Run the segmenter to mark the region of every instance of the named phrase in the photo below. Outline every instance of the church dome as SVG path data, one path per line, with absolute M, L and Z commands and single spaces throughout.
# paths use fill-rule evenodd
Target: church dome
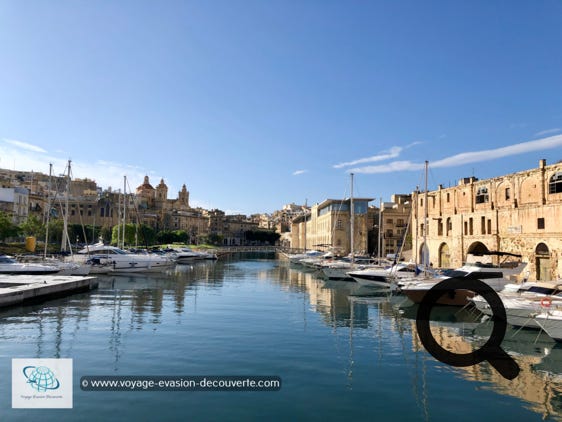
M 143 184 L 138 187 L 137 188 L 137 192 L 153 191 L 154 189 L 152 185 L 150 184 L 148 175 L 147 177 L 146 175 L 144 178 Z

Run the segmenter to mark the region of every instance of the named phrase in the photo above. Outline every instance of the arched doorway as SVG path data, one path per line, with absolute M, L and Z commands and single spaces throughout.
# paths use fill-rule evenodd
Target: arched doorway
M 446 243 L 442 243 L 439 249 L 438 266 L 441 268 L 450 268 L 450 254 L 449 247 Z
M 481 242 L 473 242 L 468 249 L 467 254 L 480 255 L 489 253 L 489 250 L 486 246 L 486 245 Z
M 430 255 L 428 246 L 424 243 L 422 243 L 419 249 L 419 260 L 420 264 L 425 266 L 428 267 L 430 266 Z
M 465 258 L 465 263 L 472 263 L 476 262 L 487 263 L 492 264 L 492 257 L 489 253 L 489 250 L 485 244 L 478 241 L 473 243 L 468 247 L 467 254 Z
M 536 277 L 537 280 L 544 281 L 548 281 L 552 279 L 550 252 L 548 246 L 544 243 L 540 243 L 536 246 L 535 253 Z

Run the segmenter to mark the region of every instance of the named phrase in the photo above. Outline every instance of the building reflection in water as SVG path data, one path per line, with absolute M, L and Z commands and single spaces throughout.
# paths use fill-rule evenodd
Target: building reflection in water
M 88 348 L 87 344 L 78 344 L 78 338 L 95 343 L 104 342 L 113 360 L 113 370 L 118 372 L 123 351 L 133 346 L 131 333 L 140 330 L 157 332 L 172 317 L 177 325 L 184 324 L 196 309 L 198 292 L 223 288 L 226 271 L 230 283 L 245 277 L 252 277 L 260 283 L 274 283 L 280 290 L 302 297 L 303 317 L 306 330 L 307 318 L 311 311 L 319 316 L 318 320 L 343 342 L 342 355 L 350 389 L 362 359 L 374 358 L 383 366 L 387 359 L 388 341 L 399 343 L 399 351 L 406 366 L 411 369 L 411 382 L 413 394 L 425 418 L 429 420 L 428 391 L 432 387 L 426 382 L 425 373 L 429 361 L 438 364 L 423 348 L 416 334 L 415 321 L 415 307 L 401 308 L 403 297 L 380 294 L 360 288 L 355 282 L 327 282 L 317 277 L 314 271 L 297 269 L 277 260 L 267 267 L 251 261 L 231 261 L 221 262 L 208 261 L 189 265 L 179 265 L 163 274 L 100 277 L 99 290 L 31 306 L 0 311 L 0 340 L 20 345 L 37 357 L 71 357 L 75 348 Z M 461 368 L 441 366 L 457 376 L 477 383 L 478 387 L 522 399 L 528 408 L 545 418 L 562 419 L 562 348 L 543 334 L 537 338 L 538 331 L 509 329 L 501 346 L 513 355 L 521 369 L 519 376 L 511 382 L 505 379 L 487 363 Z M 466 354 L 486 340 L 490 327 L 475 322 L 475 318 L 463 320 L 456 312 L 435 316 L 441 322 L 432 324 L 432 332 L 439 343 L 448 350 Z M 365 338 L 369 341 L 369 352 L 365 353 Z M 80 337 L 80 331 L 88 331 L 90 336 Z
M 415 320 L 416 306 L 401 308 L 405 300 L 399 296 L 374 296 L 360 290 L 357 284 L 352 282 L 325 282 L 313 271 L 287 265 L 280 265 L 278 279 L 287 290 L 306 293 L 312 310 L 321 314 L 324 324 L 341 327 L 349 327 L 349 362 L 348 375 L 351 384 L 354 370 L 354 331 L 369 329 L 380 342 L 375 351 L 377 359 L 383 359 L 385 337 L 380 331 L 390 330 L 403 339 L 408 338 L 410 342 L 410 349 L 414 354 L 412 385 L 416 399 L 426 419 L 429 419 L 428 388 L 424 375 L 427 360 L 434 360 L 424 349 L 416 333 Z M 553 419 L 562 420 L 562 347 L 546 335 L 535 330 L 518 330 L 509 327 L 501 347 L 513 356 L 521 370 L 517 378 L 511 381 L 504 378 L 486 362 L 473 366 L 458 368 L 442 365 L 458 376 L 479 383 L 481 388 L 488 389 L 523 400 L 527 408 L 541 415 L 543 419 Z M 469 353 L 485 343 L 491 331 L 491 323 L 481 323 L 476 313 L 453 311 L 449 309 L 436 309 L 432 316 L 431 330 L 437 342 L 445 349 L 460 354 Z M 369 310 L 373 310 L 373 317 L 369 319 Z M 411 353 L 404 350 L 405 359 Z
M 221 285 L 224 277 L 223 265 L 212 261 L 202 261 L 189 265 L 178 265 L 164 273 L 98 276 L 99 286 L 96 290 L 34 305 L 4 309 L 0 311 L 0 339 L 30 345 L 29 350 L 34 350 L 34 357 L 49 357 L 58 358 L 72 356 L 80 330 L 101 329 L 110 334 L 107 336 L 108 348 L 113 357 L 113 369 L 118 370 L 124 336 L 133 331 L 150 329 L 155 330 L 162 322 L 163 314 L 166 308 L 171 309 L 180 319 L 186 315 L 186 301 L 192 298 L 195 305 L 198 288 L 214 288 Z

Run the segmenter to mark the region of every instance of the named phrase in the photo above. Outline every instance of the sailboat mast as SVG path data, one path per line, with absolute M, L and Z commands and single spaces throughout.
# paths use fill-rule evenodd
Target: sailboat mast
M 354 174 L 350 173 L 351 178 L 350 197 L 350 251 L 351 263 L 353 266 L 354 262 L 354 211 L 353 188 L 353 180 Z
M 123 227 L 122 236 L 122 248 L 126 247 L 125 246 L 125 237 L 126 211 L 127 198 L 126 195 L 126 176 L 124 176 L 124 182 L 123 193 L 124 191 L 123 200 L 123 219 L 122 223 Z
M 71 160 L 68 160 L 68 167 L 66 178 L 65 208 L 63 218 L 63 230 L 61 247 L 61 251 L 67 251 L 67 243 L 69 243 L 68 230 L 68 220 L 69 206 L 70 184 Z
M 429 257 L 429 249 L 427 245 L 428 220 L 428 162 L 426 159 L 425 164 L 425 182 L 424 205 L 424 222 L 423 241 L 424 239 L 423 246 L 423 259 L 424 267 L 427 269 L 429 262 L 428 263 Z
M 304 228 L 303 226 L 304 232 L 304 251 L 306 254 L 307 246 L 307 203 L 307 197 L 305 200 L 305 204 L 303 212 L 304 216 Z
M 49 237 L 49 226 L 51 206 L 51 199 L 50 194 L 51 196 L 52 180 L 52 163 L 49 163 L 49 177 L 48 181 L 47 200 L 47 207 L 46 205 L 47 212 L 45 218 L 45 228 L 46 226 L 45 235 L 44 258 L 46 258 L 47 254 L 48 243 Z
M 378 261 L 379 265 L 381 263 L 382 255 L 382 197 L 380 197 L 379 201 L 379 205 L 378 226 Z

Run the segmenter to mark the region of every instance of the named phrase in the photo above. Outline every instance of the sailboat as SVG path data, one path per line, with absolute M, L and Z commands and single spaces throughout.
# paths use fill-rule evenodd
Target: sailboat
M 49 235 L 49 224 L 52 204 L 50 196 L 47 197 L 47 210 L 45 224 L 46 229 L 45 240 L 45 244 L 43 256 L 26 256 L 24 259 L 28 262 L 33 262 L 35 264 L 57 269 L 56 274 L 63 275 L 71 275 L 84 276 L 89 274 L 90 270 L 90 265 L 86 263 L 77 263 L 72 260 L 72 251 L 68 234 L 68 202 L 70 190 L 71 160 L 68 161 L 67 173 L 65 177 L 66 181 L 65 198 L 65 206 L 62 210 L 63 220 L 63 227 L 61 251 L 66 252 L 69 245 L 71 255 L 69 262 L 63 259 L 51 258 L 47 256 L 47 250 Z M 50 163 L 48 195 L 50 195 L 51 191 L 52 165 Z M 50 269 L 49 273 L 54 273 Z
M 87 246 L 78 252 L 81 256 L 89 258 L 89 262 L 93 263 L 93 270 L 97 273 L 128 273 L 151 272 L 159 272 L 165 270 L 175 263 L 169 256 L 159 254 L 139 253 L 132 253 L 124 250 L 125 236 L 125 229 L 127 202 L 126 192 L 127 180 L 125 175 L 124 180 L 124 191 L 122 221 L 122 232 L 119 236 L 118 242 L 122 247 L 118 247 L 104 244 L 100 242 L 96 244 Z M 118 227 L 118 233 L 121 233 L 121 227 Z

